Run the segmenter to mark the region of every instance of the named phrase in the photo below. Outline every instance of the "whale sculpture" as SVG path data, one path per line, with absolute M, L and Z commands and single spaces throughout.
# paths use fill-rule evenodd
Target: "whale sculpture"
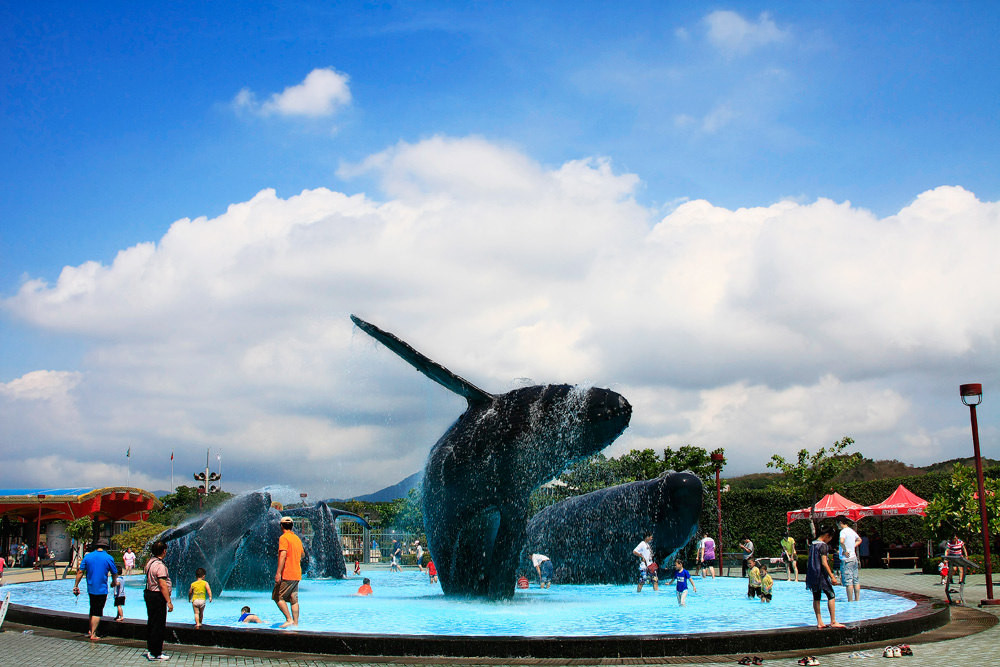
M 258 491 L 244 494 L 230 500 L 208 514 L 200 516 L 177 527 L 167 530 L 152 539 L 167 542 L 168 549 L 164 560 L 171 573 L 175 590 L 185 595 L 190 584 L 195 578 L 195 570 L 200 567 L 206 569 L 206 579 L 215 594 L 220 595 L 237 563 L 236 553 L 252 526 L 270 510 L 270 494 Z
M 667 472 L 652 480 L 632 482 L 569 498 L 543 509 L 528 521 L 526 547 L 520 556 L 523 571 L 531 571 L 530 554 L 539 553 L 549 556 L 554 566 L 554 580 L 559 583 L 622 584 L 635 582 L 639 562 L 632 552 L 647 531 L 652 531 L 654 560 L 664 568 L 672 568 L 675 555 L 695 535 L 703 501 L 703 484 L 697 476 L 689 472 Z
M 352 315 L 351 321 L 426 376 L 467 400 L 468 408 L 430 450 L 423 477 L 422 506 L 429 547 L 445 594 L 501 599 L 513 596 L 518 559 L 525 543 L 531 491 L 563 471 L 572 461 L 594 454 L 613 442 L 628 425 L 632 408 L 623 396 L 607 389 L 581 388 L 563 384 L 526 387 L 494 396 L 424 356 L 394 335 Z
M 277 558 L 277 542 L 281 532 L 279 521 L 283 515 L 309 519 L 313 532 L 312 544 L 304 543 L 307 562 L 302 570 L 310 576 L 345 578 L 346 567 L 335 523 L 336 518 L 343 516 L 369 527 L 363 518 L 350 512 L 332 509 L 324 501 L 310 508 L 296 508 L 281 512 L 271 507 L 271 494 L 261 491 L 254 491 L 235 497 L 211 512 L 161 533 L 152 539 L 167 542 L 168 550 L 164 559 L 175 583 L 175 590 L 183 594 L 195 578 L 195 570 L 200 567 L 206 569 L 206 579 L 216 596 L 226 589 L 267 590 L 272 587 Z

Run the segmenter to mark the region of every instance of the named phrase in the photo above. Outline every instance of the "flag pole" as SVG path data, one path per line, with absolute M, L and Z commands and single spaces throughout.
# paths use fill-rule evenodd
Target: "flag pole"
M 130 446 L 127 450 L 127 478 L 126 487 L 130 486 Z
M 170 460 L 171 472 L 170 493 L 174 493 L 175 489 L 174 484 L 174 453 L 172 450 Z

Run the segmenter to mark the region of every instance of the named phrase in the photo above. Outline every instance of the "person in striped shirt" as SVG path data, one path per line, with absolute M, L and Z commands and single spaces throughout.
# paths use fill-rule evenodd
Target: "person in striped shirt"
M 968 554 L 965 545 L 956 532 L 949 541 L 946 548 L 946 557 L 957 557 L 968 558 Z M 960 582 L 964 582 L 965 568 L 958 563 L 954 562 L 949 565 L 954 568 Z

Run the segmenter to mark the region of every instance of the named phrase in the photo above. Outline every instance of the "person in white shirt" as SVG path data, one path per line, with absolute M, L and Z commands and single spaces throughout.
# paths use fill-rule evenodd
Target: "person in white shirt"
M 633 555 L 639 558 L 639 572 L 638 577 L 637 592 L 641 592 L 643 586 L 647 581 L 651 580 L 655 591 L 658 591 L 658 578 L 656 574 L 657 567 L 653 559 L 653 554 L 651 546 L 653 536 L 651 532 L 646 532 L 644 538 L 633 550 Z
M 839 536 L 839 552 L 842 583 L 845 587 L 848 602 L 860 600 L 860 585 L 857 548 L 861 543 L 861 539 L 857 532 L 851 527 L 849 519 L 844 515 L 840 515 L 835 519 L 840 529 Z
M 538 574 L 540 587 L 545 589 L 550 587 L 554 569 L 552 562 L 547 555 L 533 553 L 530 557 L 533 566 Z

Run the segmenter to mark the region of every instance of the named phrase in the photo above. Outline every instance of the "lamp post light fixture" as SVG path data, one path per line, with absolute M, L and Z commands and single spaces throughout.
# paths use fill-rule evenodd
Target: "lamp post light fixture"
M 976 406 L 982 402 L 982 384 L 964 384 L 960 386 L 960 393 L 963 403 L 970 408 L 971 426 L 974 448 L 974 457 L 977 476 L 978 499 L 984 546 L 984 552 L 987 599 L 981 600 L 980 606 L 1000 604 L 1000 600 L 994 599 L 993 588 L 989 528 L 985 503 L 984 480 L 980 450 Z
M 718 542 L 716 548 L 719 558 L 719 571 L 721 576 L 723 564 L 722 531 L 721 481 L 721 468 L 724 462 L 724 454 L 720 451 L 710 453 L 710 458 L 715 466 L 716 474 L 717 500 L 718 538 Z
M 206 464 L 204 472 L 194 473 L 194 480 L 203 483 L 198 487 L 199 503 L 199 509 L 203 509 L 204 505 L 204 501 L 208 494 L 217 492 L 221 490 L 221 472 L 217 473 L 210 472 L 209 466 L 210 454 L 210 450 L 206 450 Z M 216 481 L 220 482 L 218 487 L 210 483 Z

